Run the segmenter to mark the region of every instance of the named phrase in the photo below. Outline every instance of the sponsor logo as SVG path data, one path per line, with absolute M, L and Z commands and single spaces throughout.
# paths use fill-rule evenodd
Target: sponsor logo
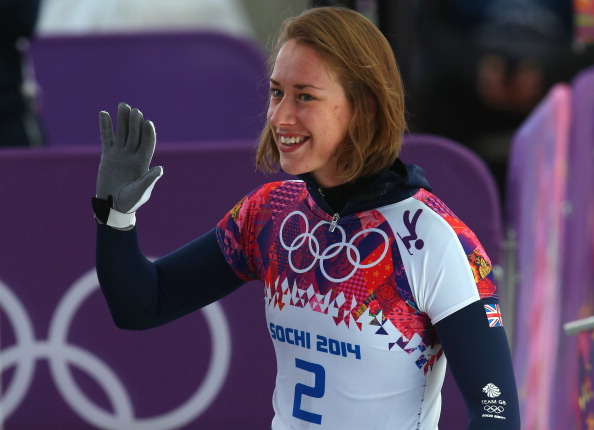
M 499 414 L 503 413 L 505 409 L 504 408 L 503 406 L 489 405 L 485 405 L 484 408 L 485 411 L 489 413 Z
M 490 398 L 495 398 L 500 396 L 501 392 L 499 388 L 495 385 L 491 383 L 490 383 L 483 387 L 482 391 Z
M 413 255 L 411 251 L 412 245 L 418 250 L 421 250 L 424 246 L 424 241 L 418 238 L 416 231 L 416 225 L 418 220 L 423 210 L 419 208 L 412 217 L 412 220 L 410 217 L 410 210 L 405 210 L 403 217 L 403 222 L 408 231 L 409 235 L 402 237 L 399 233 L 398 235 L 401 240 L 405 246 L 409 255 Z

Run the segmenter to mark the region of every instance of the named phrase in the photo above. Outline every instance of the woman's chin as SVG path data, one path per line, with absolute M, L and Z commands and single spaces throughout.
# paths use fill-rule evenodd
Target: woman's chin
M 296 176 L 301 174 L 306 173 L 305 169 L 301 169 L 297 166 L 296 166 L 289 164 L 284 164 L 282 162 L 280 166 L 282 171 L 290 175 Z

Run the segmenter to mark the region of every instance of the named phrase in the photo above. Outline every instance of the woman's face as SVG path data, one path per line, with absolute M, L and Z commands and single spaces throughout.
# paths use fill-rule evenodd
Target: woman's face
M 280 156 L 280 166 L 286 172 L 294 175 L 311 172 L 319 185 L 325 187 L 335 186 L 342 183 L 336 174 L 337 155 L 340 145 L 347 135 L 348 126 L 352 116 L 352 110 L 348 102 L 343 88 L 333 73 L 314 49 L 290 39 L 283 45 L 278 54 L 270 80 L 270 101 L 267 116 Z

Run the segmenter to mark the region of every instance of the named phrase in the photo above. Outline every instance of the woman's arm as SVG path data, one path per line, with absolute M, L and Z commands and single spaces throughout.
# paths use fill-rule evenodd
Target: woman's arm
M 145 329 L 161 325 L 207 305 L 227 295 L 244 283 L 232 270 L 224 258 L 213 230 L 174 252 L 153 262 L 149 261 L 143 254 L 138 243 L 136 228 L 126 231 L 117 230 L 104 225 L 98 225 L 96 252 L 96 263 L 99 282 L 116 325 L 121 328 L 136 330 Z
M 135 227 L 135 211 L 149 199 L 154 185 L 164 172 L 161 166 L 149 168 L 157 139 L 152 122 L 145 120 L 139 109 L 131 109 L 126 103 L 119 103 L 117 118 L 117 134 L 114 133 L 112 120 L 108 112 L 102 111 L 99 115 L 102 149 L 93 208 L 98 224 L 96 250 L 96 264 L 99 281 L 116 325 L 121 328 L 132 329 L 145 329 L 160 325 L 207 305 L 229 293 L 243 283 L 235 274 L 224 258 L 213 230 L 169 255 L 152 262 L 145 257 L 139 248 Z
M 500 429 L 511 430 L 520 429 L 520 419 L 517 392 L 510 351 L 505 331 L 502 326 L 490 327 L 486 314 L 485 305 L 495 306 L 496 300 L 483 299 L 471 304 L 438 322 L 435 326 L 454 378 L 464 398 L 469 414 L 469 423 L 468 430 L 491 430 Z

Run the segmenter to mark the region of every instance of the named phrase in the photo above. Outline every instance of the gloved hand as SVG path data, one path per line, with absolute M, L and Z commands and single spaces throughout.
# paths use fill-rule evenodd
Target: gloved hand
M 100 112 L 99 116 L 102 145 L 102 151 L 96 187 L 96 196 L 93 200 L 93 208 L 98 221 L 120 230 L 130 230 L 135 224 L 135 211 L 149 199 L 153 188 L 156 182 L 163 174 L 162 166 L 156 166 L 149 170 L 150 163 L 155 149 L 156 137 L 153 122 L 144 120 L 141 112 L 137 109 L 131 109 L 126 103 L 120 103 L 118 107 L 117 122 L 117 134 L 114 138 L 112 119 L 107 111 Z

